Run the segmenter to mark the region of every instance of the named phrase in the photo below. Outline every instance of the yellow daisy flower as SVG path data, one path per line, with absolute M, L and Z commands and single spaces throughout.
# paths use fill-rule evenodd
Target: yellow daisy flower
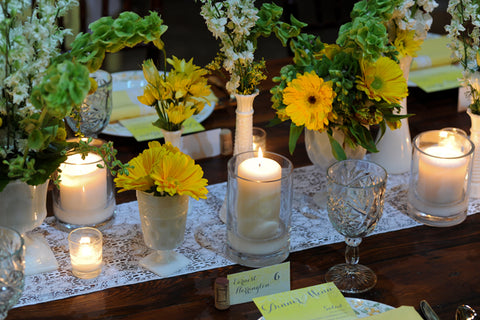
M 369 98 L 378 101 L 383 100 L 390 103 L 399 103 L 402 99 L 408 95 L 407 84 L 402 71 L 398 64 L 394 61 L 386 57 L 380 57 L 376 62 L 370 63 L 364 62 L 360 64 L 362 72 L 362 76 L 357 78 L 357 89 L 365 92 Z
M 407 56 L 417 57 L 417 52 L 420 48 L 423 41 L 414 39 L 415 35 L 415 30 L 399 30 L 396 38 L 394 42 L 394 45 L 402 57 L 403 56 Z
M 286 106 L 285 113 L 298 127 L 304 125 L 308 130 L 322 130 L 336 117 L 332 110 L 332 103 L 336 95 L 332 88 L 332 83 L 328 81 L 326 82 L 313 71 L 302 75 L 297 75 L 297 78 L 288 83 L 283 93 L 283 101 Z
M 132 167 L 128 169 L 129 175 L 119 175 L 115 180 L 116 186 L 120 188 L 119 192 L 130 190 L 135 190 L 153 192 L 154 190 L 160 194 L 167 194 L 171 196 L 178 194 L 181 195 L 186 194 L 196 199 L 205 198 L 208 191 L 206 188 L 207 180 L 203 178 L 203 170 L 191 157 L 183 153 L 177 148 L 168 143 L 162 146 L 159 142 L 153 141 L 148 144 L 149 148 L 145 150 L 140 154 L 129 162 Z
M 162 165 L 155 167 L 152 177 L 155 180 L 156 190 L 161 193 L 167 193 L 172 196 L 176 194 L 182 195 L 185 194 L 197 199 L 201 198 L 205 199 L 208 191 L 205 187 L 207 184 L 207 180 L 203 178 L 203 171 L 200 166 L 195 164 L 193 159 L 182 153 L 168 153 L 162 160 Z

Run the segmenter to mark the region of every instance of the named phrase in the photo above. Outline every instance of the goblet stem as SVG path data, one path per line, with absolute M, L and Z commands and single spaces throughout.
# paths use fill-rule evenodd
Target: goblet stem
M 352 265 L 356 265 L 359 261 L 359 245 L 363 239 L 359 238 L 350 238 L 346 237 L 345 240 L 346 244 L 347 244 L 345 252 L 345 257 L 346 263 Z

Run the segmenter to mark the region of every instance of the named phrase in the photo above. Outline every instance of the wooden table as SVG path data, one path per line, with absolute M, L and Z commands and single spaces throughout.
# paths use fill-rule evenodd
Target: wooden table
M 423 226 L 366 237 L 361 246 L 361 262 L 374 270 L 379 278 L 375 288 L 365 294 L 347 295 L 376 301 L 393 306 L 410 305 L 418 309 L 419 301 L 426 298 L 442 319 L 454 319 L 455 308 L 464 302 L 480 309 L 480 215 L 473 215 L 460 225 L 447 228 L 436 228 Z M 231 319 L 257 319 L 261 316 L 253 302 L 232 306 L 227 311 L 219 311 L 214 308 L 213 293 L 213 281 L 218 277 L 249 269 L 238 265 L 234 265 L 160 280 L 109 289 L 81 296 L 13 309 L 9 313 L 7 319 Z M 416 114 L 409 120 L 412 136 L 427 130 L 448 127 L 456 127 L 468 130 L 470 123 L 466 112 L 457 112 L 457 90 L 450 90 L 437 93 L 427 94 L 413 87 L 408 100 L 408 112 Z M 343 261 L 345 243 L 337 243 L 290 254 L 288 260 L 291 264 L 291 288 L 295 289 L 323 283 L 325 274 L 328 268 Z M 267 129 L 267 149 L 288 156 L 297 167 L 311 164 L 306 154 L 302 136 L 292 157 L 288 152 L 288 125 L 282 125 Z M 255 101 L 254 125 L 264 127 L 273 116 L 268 90 L 271 85 L 271 81 L 266 81 L 264 89 Z M 226 164 L 228 155 L 198 161 L 203 168 L 210 185 L 226 180 Z M 235 119 L 233 107 L 217 109 L 203 124 L 207 128 L 233 128 Z M 117 138 L 113 139 L 122 159 L 126 161 L 145 148 L 147 143 L 138 143 L 132 138 Z M 134 192 L 119 194 L 118 203 L 135 200 Z M 284 61 L 269 64 L 269 70 L 277 70 Z

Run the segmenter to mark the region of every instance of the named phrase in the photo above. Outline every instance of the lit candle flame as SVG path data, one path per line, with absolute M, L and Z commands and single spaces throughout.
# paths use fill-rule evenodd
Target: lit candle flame
M 257 156 L 258 162 L 258 166 L 261 167 L 263 157 L 263 153 L 261 147 L 259 147 L 258 152 L 258 158 Z
M 81 237 L 81 239 L 79 241 L 80 244 L 89 244 L 91 241 L 90 237 Z

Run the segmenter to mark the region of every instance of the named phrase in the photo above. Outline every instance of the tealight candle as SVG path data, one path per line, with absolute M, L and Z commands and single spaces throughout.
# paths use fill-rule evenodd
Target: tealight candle
M 79 278 L 88 279 L 96 277 L 101 273 L 102 265 L 102 234 L 98 229 L 87 227 L 74 229 L 68 236 L 72 270 L 73 274 Z
M 59 184 L 59 193 L 53 207 L 55 216 L 62 222 L 74 225 L 95 225 L 104 221 L 113 215 L 114 207 L 114 202 L 110 200 L 108 193 L 108 172 L 101 157 L 97 154 L 89 152 L 83 160 L 81 154 L 75 154 L 68 156 L 67 160 L 59 166 L 61 176 L 61 180 Z

